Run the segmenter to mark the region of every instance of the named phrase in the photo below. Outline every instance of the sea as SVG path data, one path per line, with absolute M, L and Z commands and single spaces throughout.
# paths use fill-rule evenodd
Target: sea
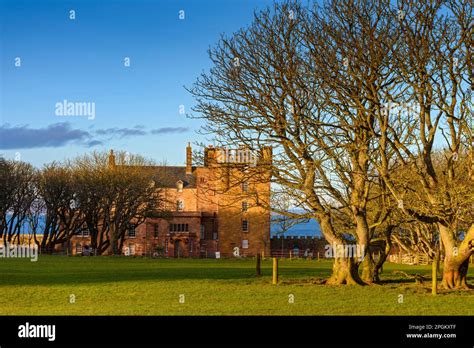
M 317 221 L 313 219 L 308 219 L 310 220 L 294 225 L 290 228 L 283 234 L 279 234 L 280 229 L 277 224 L 271 224 L 271 236 L 281 235 L 285 236 L 300 237 L 308 237 L 306 236 L 314 237 L 318 237 L 322 236 L 320 226 Z

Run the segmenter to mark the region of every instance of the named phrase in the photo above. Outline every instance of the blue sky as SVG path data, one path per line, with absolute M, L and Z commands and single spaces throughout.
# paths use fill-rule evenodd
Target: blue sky
M 93 150 L 105 151 L 111 148 L 140 154 L 160 162 L 166 160 L 168 164 L 182 165 L 185 159 L 185 147 L 188 141 L 202 140 L 196 133 L 200 121 L 188 119 L 184 114 L 180 114 L 180 104 L 188 113 L 193 105 L 193 98 L 182 86 L 190 86 L 201 72 L 210 68 L 207 49 L 215 44 L 222 33 L 229 34 L 251 23 L 254 10 L 264 8 L 273 2 L 265 0 L 227 0 L 85 1 L 37 1 L 0 0 L 0 155 L 12 159 L 19 154 L 23 160 L 38 166 L 55 160 L 59 161 Z M 64 101 L 95 103 L 95 117 L 56 115 L 56 103 Z M 70 10 L 75 10 L 75 20 L 70 19 Z M 126 56 L 130 59 L 130 67 L 124 66 Z M 184 11 L 185 20 L 179 19 L 180 11 Z

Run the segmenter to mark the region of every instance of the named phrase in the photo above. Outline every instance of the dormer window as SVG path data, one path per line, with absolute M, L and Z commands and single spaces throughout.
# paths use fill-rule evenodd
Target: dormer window
M 179 180 L 178 180 L 176 184 L 177 190 L 178 192 L 182 192 L 183 190 L 183 183 L 184 185 L 183 181 Z

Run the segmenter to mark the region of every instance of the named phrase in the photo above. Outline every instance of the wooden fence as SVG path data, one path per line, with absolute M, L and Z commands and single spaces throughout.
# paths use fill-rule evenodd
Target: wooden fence
M 389 255 L 389 261 L 393 263 L 412 265 L 426 265 L 431 264 L 431 261 L 427 255 L 423 254 L 391 254 L 393 255 Z M 470 259 L 470 263 L 474 264 L 474 255 L 472 255 Z M 442 256 L 440 261 L 443 261 L 444 259 Z
M 394 263 L 412 265 L 427 265 L 431 263 L 430 260 L 427 255 L 423 254 L 393 254 L 389 256 L 389 261 Z

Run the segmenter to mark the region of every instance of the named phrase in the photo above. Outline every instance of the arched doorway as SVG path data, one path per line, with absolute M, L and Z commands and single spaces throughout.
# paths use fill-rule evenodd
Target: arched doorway
M 174 257 L 177 258 L 182 257 L 183 255 L 182 241 L 178 239 L 179 240 L 175 240 L 174 245 Z

